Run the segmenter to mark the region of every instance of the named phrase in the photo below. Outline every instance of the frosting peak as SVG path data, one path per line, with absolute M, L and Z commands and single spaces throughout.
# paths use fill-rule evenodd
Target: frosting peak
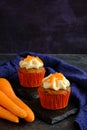
M 56 74 L 51 74 L 43 79 L 42 82 L 43 86 L 45 89 L 49 88 L 55 90 L 56 91 L 62 89 L 66 90 L 69 85 L 70 87 L 70 83 L 65 77 L 62 73 L 54 73 Z
M 39 69 L 37 68 L 43 67 L 43 62 L 40 58 L 36 56 L 36 57 L 28 55 L 27 57 L 23 59 L 19 62 L 19 66 L 22 68 L 31 69 L 29 68 L 34 68 Z

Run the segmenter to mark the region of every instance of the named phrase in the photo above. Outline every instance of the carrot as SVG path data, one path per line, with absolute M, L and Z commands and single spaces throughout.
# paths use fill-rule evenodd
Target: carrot
M 0 90 L 4 92 L 9 98 L 10 95 L 10 97 L 15 95 L 15 94 L 12 88 L 10 83 L 7 79 L 3 78 L 0 78 Z
M 12 113 L 1 106 L 0 107 L 0 118 L 8 120 L 12 122 L 19 123 L 19 118 Z
M 27 122 L 31 122 L 35 120 L 35 116 L 34 113 L 28 105 L 24 103 L 21 99 L 17 97 L 10 83 L 7 79 L 4 78 L 0 78 L 0 90 L 4 92 L 14 103 L 15 101 L 15 105 L 16 104 L 20 107 L 26 111 L 27 115 L 28 116 L 24 118 Z
M 21 108 L 12 101 L 6 94 L 1 91 L 0 92 L 0 105 L 2 106 L 17 116 L 21 118 L 23 118 L 27 116 L 27 113 Z
M 34 113 L 28 105 L 27 105 L 21 100 L 17 97 L 13 98 L 15 97 L 10 98 L 20 107 L 26 111 L 27 115 L 27 117 L 23 118 L 28 122 L 33 122 L 35 120 L 35 116 Z

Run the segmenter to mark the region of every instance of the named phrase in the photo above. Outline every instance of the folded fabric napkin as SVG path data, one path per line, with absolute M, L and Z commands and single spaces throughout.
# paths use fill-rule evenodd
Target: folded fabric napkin
M 75 120 L 75 123 L 78 124 L 79 128 L 82 130 L 87 130 L 87 73 L 80 69 L 79 68 L 67 63 L 64 61 L 58 58 L 50 56 L 44 54 L 40 54 L 32 52 L 24 52 L 22 53 L 21 53 L 17 55 L 12 59 L 7 61 L 0 64 L 0 77 L 2 77 L 6 78 L 11 81 L 13 82 L 17 82 L 19 81 L 18 78 L 17 70 L 18 70 L 20 58 L 22 57 L 26 57 L 27 55 L 31 55 L 38 56 L 43 60 L 46 70 L 46 75 L 51 74 L 49 73 L 59 72 L 63 73 L 69 80 L 71 83 L 71 96 L 75 98 L 78 103 L 79 111 Z

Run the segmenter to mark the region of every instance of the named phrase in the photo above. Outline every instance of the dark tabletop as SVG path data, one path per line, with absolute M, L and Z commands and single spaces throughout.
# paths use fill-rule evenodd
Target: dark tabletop
M 28 129 L 31 130 L 59 130 L 57 129 L 66 130 L 79 130 L 78 126 L 74 123 L 74 121 L 76 117 L 77 113 L 73 115 L 72 115 L 69 117 L 57 123 L 52 125 L 45 122 L 41 120 L 36 117 L 35 121 L 32 123 L 28 123 L 22 120 L 20 120 L 20 122 L 18 124 L 12 123 L 6 120 L 0 119 L 0 129 L 3 130 L 28 130 Z M 87 72 L 87 55 L 85 54 L 53 54 L 54 55 L 52 56 L 57 56 L 57 57 L 62 59 L 67 62 L 76 66 L 82 69 Z M 0 54 L 0 62 L 5 61 L 6 61 L 13 58 L 15 54 Z M 48 54 L 48 55 L 52 55 L 52 54 Z

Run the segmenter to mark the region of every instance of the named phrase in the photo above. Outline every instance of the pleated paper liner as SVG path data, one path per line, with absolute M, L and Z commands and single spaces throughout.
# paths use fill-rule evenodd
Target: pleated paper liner
M 20 68 L 20 69 L 18 69 L 18 77 L 19 77 L 19 81 L 20 81 L 21 86 L 23 86 L 23 87 L 27 87 L 27 88 L 34 88 L 38 86 L 38 87 L 42 85 L 42 80 L 45 74 L 45 69 L 43 68 L 40 70 L 40 72 L 38 72 L 38 70 L 35 70 L 35 72 L 31 72 L 31 73 L 27 72 L 27 70 L 24 71 Z M 22 71 L 23 71 L 23 72 Z
M 70 89 L 67 90 L 69 91 L 64 91 L 63 93 L 62 90 L 60 94 L 51 94 L 41 91 L 43 90 L 42 87 L 39 87 L 38 92 L 40 99 L 41 106 L 43 106 L 43 108 L 52 110 L 56 110 L 64 108 L 68 105 L 69 98 L 70 96 Z

